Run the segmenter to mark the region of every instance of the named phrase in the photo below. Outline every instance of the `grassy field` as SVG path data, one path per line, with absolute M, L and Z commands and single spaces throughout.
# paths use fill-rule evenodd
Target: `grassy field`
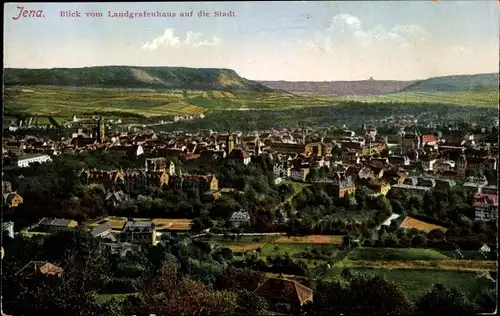
M 405 293 L 408 299 L 415 301 L 431 289 L 434 284 L 440 283 L 449 286 L 453 286 L 463 291 L 469 299 L 472 299 L 484 289 L 490 289 L 496 287 L 492 281 L 482 278 L 478 278 L 476 272 L 460 271 L 454 271 L 419 269 L 387 269 L 381 268 L 377 269 L 363 268 L 353 268 L 352 271 L 373 274 L 383 276 L 398 285 Z M 337 278 L 342 272 L 343 268 L 331 268 L 323 278 L 328 279 Z
M 388 261 L 393 260 L 397 261 L 412 260 L 443 260 L 450 259 L 450 257 L 444 254 L 439 251 L 432 249 L 410 248 L 356 248 L 350 252 L 346 259 L 351 260 L 383 260 Z
M 375 102 L 393 102 L 416 103 L 425 102 L 431 104 L 451 104 L 463 106 L 479 106 L 498 107 L 498 92 L 493 90 L 491 91 L 467 91 L 445 92 L 415 92 L 397 93 L 374 96 L 346 97 L 339 97 L 338 100 L 348 100 L 361 101 L 370 103 Z

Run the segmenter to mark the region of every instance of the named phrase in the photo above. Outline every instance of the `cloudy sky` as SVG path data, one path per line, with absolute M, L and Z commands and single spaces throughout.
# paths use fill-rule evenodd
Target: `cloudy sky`
M 498 72 L 499 58 L 499 16 L 500 4 L 497 0 L 473 1 L 424 1 L 342 2 L 218 3 L 146 3 L 142 4 L 126 3 L 87 4 L 63 3 L 41 4 L 7 4 L 4 11 L 4 67 L 29 68 L 77 67 L 100 65 L 176 66 L 204 68 L 231 68 L 246 78 L 258 80 L 361 80 L 369 78 L 407 80 L 454 74 Z M 108 14 L 127 12 L 153 12 L 176 13 L 176 17 L 124 18 L 109 18 Z M 44 17 L 12 19 L 19 15 L 19 8 L 42 10 Z M 199 10 L 209 11 L 234 12 L 235 17 L 196 17 Z M 82 18 L 60 18 L 60 11 L 80 11 Z M 85 12 L 103 12 L 103 18 L 85 17 Z M 180 12 L 192 12 L 194 17 L 180 17 Z

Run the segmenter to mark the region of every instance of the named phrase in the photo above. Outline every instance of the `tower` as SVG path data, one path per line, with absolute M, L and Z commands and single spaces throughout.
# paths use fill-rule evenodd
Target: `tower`
M 101 115 L 99 118 L 97 122 L 97 129 L 96 134 L 97 142 L 101 143 L 104 141 L 105 137 L 105 127 L 104 122 Z
M 226 142 L 226 146 L 227 154 L 228 155 L 233 151 L 234 147 L 234 138 L 230 131 L 228 131 L 228 137 Z
M 258 134 L 255 140 L 255 157 L 260 156 L 261 152 L 260 151 L 260 140 Z

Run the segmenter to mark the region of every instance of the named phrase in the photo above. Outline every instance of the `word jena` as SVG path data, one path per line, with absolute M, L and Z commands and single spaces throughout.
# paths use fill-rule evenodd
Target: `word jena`
M 22 6 L 17 6 L 17 11 L 18 9 L 17 16 L 12 17 L 13 20 L 17 20 L 22 17 L 23 18 L 39 18 L 44 17 L 44 13 L 43 10 L 24 9 L 26 8 Z

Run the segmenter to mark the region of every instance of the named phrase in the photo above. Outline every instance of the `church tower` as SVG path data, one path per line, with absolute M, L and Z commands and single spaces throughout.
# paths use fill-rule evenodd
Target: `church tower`
M 234 147 L 234 138 L 230 131 L 228 131 L 228 137 L 226 142 L 226 146 L 227 154 L 228 155 L 233 151 Z
M 258 135 L 257 134 L 255 141 L 255 157 L 260 156 L 261 153 L 260 148 L 260 139 Z
M 105 128 L 104 121 L 102 118 L 102 116 L 99 116 L 99 118 L 97 122 L 97 129 L 96 134 L 97 142 L 102 144 L 105 138 Z

